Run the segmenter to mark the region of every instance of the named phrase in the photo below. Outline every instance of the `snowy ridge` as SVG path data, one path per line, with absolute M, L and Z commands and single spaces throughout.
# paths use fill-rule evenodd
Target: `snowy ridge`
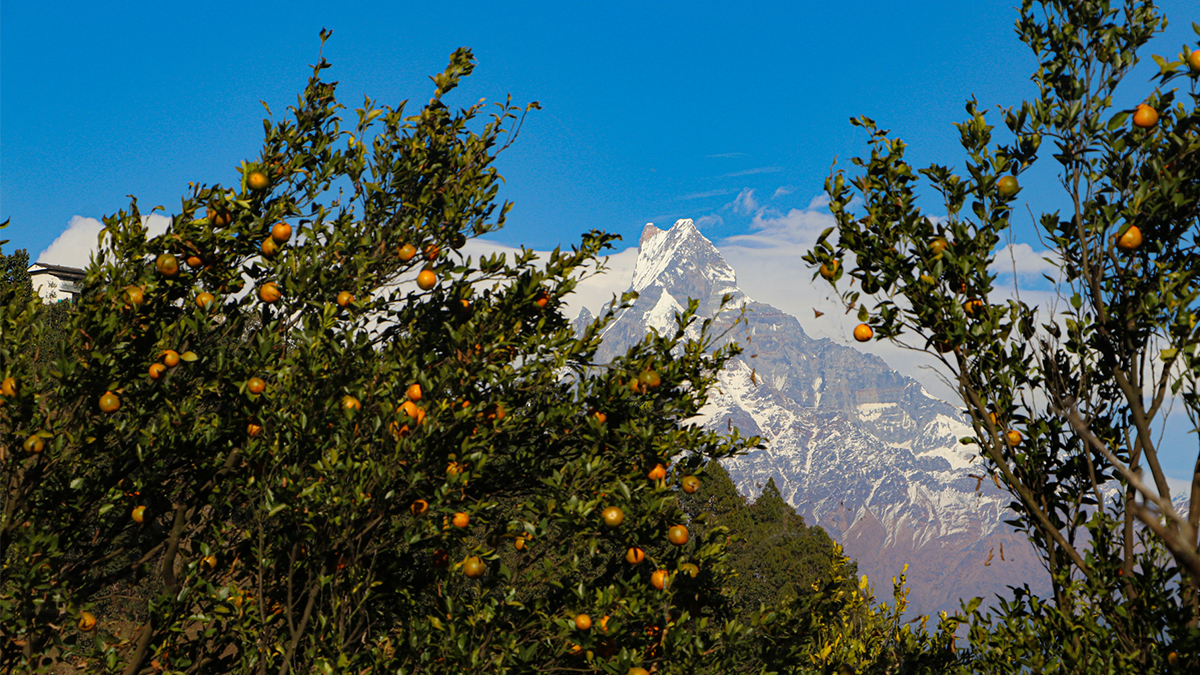
M 725 293 L 733 295 L 726 311 L 746 308 L 747 325 L 728 334 L 724 340 L 744 341 L 745 355 L 729 362 L 707 404 L 691 422 L 721 432 L 735 425 L 744 435 L 763 437 L 765 445 L 724 463 L 740 491 L 753 499 L 769 477 L 808 523 L 822 526 L 859 563 L 860 571 L 876 582 L 889 578 L 909 562 L 910 609 L 915 612 L 958 611 L 958 598 L 1004 594 L 1006 585 L 1036 584 L 1044 575 L 1026 540 L 1003 523 L 1011 497 L 987 478 L 973 447 L 960 445 L 959 439 L 974 432 L 955 407 L 933 397 L 917 382 L 898 373 L 879 358 L 827 339 L 815 340 L 805 334 L 797 319 L 771 306 L 753 301 L 737 288 L 735 272 L 690 220 L 680 220 L 666 232 L 649 223 L 643 231 L 631 287 L 640 296 L 606 327 L 597 360 L 606 362 L 651 331 L 673 335 L 675 313 L 685 310 L 690 297 L 698 300 L 700 317 L 714 316 Z

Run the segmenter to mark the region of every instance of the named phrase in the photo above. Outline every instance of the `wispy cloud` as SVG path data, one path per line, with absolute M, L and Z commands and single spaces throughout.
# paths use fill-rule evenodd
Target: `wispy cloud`
M 686 195 L 676 198 L 682 200 L 687 200 L 707 198 L 715 196 L 721 196 L 733 193 L 737 191 L 733 189 L 719 189 L 721 190 L 716 190 Z
M 723 218 L 715 214 L 709 214 L 698 218 L 694 221 L 698 228 L 702 229 L 710 227 L 715 227 L 723 225 Z
M 792 186 L 781 186 L 772 194 L 772 199 L 776 199 L 781 196 L 792 194 L 796 189 Z
M 729 153 L 724 153 L 708 155 L 704 156 L 707 158 L 731 158 L 738 157 L 747 156 L 747 153 L 735 152 Z
M 743 213 L 748 214 L 753 213 L 757 210 L 759 205 L 754 195 L 754 190 L 751 188 L 745 188 L 738 194 L 733 203 L 733 208 L 736 213 Z
M 996 252 L 996 256 L 989 268 L 990 272 L 999 275 L 1011 275 L 1015 272 L 1018 277 L 1035 277 L 1041 280 L 1043 273 L 1056 280 L 1061 279 L 1061 273 L 1055 262 L 1061 263 L 1061 258 L 1053 252 L 1048 250 L 1036 251 L 1028 244 L 1019 243 L 1008 245 Z
M 736 177 L 750 175 L 779 172 L 784 169 L 781 167 L 761 167 L 725 174 L 719 177 L 723 178 L 730 177 Z

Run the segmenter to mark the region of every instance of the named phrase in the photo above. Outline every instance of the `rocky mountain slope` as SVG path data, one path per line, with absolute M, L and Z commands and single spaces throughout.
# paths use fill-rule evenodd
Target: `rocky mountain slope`
M 722 431 L 732 426 L 767 439 L 766 447 L 725 463 L 742 493 L 753 499 L 771 476 L 782 493 L 809 523 L 823 526 L 867 574 L 881 599 L 890 596 L 890 579 L 909 563 L 910 614 L 958 610 L 958 599 L 983 596 L 987 605 L 1009 585 L 1028 583 L 1037 591 L 1044 592 L 1046 576 L 1025 538 L 1003 523 L 1010 498 L 984 476 L 971 449 L 957 442 L 972 431 L 954 407 L 929 395 L 919 383 L 894 371 L 881 359 L 830 340 L 809 338 L 794 317 L 750 298 L 737 288 L 735 272 L 690 220 L 680 220 L 668 232 L 647 224 L 639 243 L 639 255 L 631 287 L 640 297 L 607 327 L 598 360 L 605 362 L 653 329 L 663 333 L 675 331 L 674 313 L 687 307 L 688 298 L 699 299 L 701 315 L 712 316 L 725 293 L 734 296 L 724 325 L 730 325 L 745 305 L 747 324 L 738 325 L 725 339 L 739 340 L 747 351 L 720 374 L 719 390 L 695 422 Z M 577 321 L 592 321 L 586 310 Z

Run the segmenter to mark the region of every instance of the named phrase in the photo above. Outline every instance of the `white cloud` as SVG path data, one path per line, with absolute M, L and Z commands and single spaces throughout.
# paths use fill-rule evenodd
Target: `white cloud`
M 694 222 L 699 229 L 703 229 L 711 227 L 720 227 L 724 222 L 722 217 L 716 214 L 709 214 L 698 218 Z
M 754 194 L 754 189 L 750 188 L 744 188 L 733 201 L 733 208 L 736 213 L 743 213 L 748 214 L 753 213 L 757 210 L 759 206 Z
M 721 176 L 722 178 L 729 177 L 735 177 L 768 173 L 773 173 L 783 171 L 782 167 L 761 167 L 725 174 Z
M 689 194 L 678 197 L 679 200 L 689 200 L 707 198 L 715 196 L 721 196 L 733 193 L 736 190 L 730 189 L 720 189 L 711 191 Z
M 1061 257 L 1052 251 L 1044 250 L 1035 252 L 1029 244 L 1021 243 L 1007 245 L 998 251 L 992 264 L 989 268 L 990 272 L 1000 275 L 1012 275 L 1015 269 L 1017 277 L 1034 277 L 1041 279 L 1043 274 L 1049 275 L 1052 279 L 1061 280 L 1060 269 L 1054 264 L 1061 261 Z
M 99 235 L 104 226 L 98 219 L 79 216 L 73 216 L 69 222 L 65 231 L 44 250 L 36 256 L 35 260 L 39 262 L 70 267 L 85 268 L 89 265 L 91 256 L 99 249 Z M 143 216 L 143 224 L 148 228 L 148 236 L 158 236 L 165 232 L 170 222 L 170 218 L 157 214 Z
M 782 196 L 792 194 L 795 190 L 795 188 L 791 186 L 781 186 L 772 194 L 772 199 L 776 199 Z

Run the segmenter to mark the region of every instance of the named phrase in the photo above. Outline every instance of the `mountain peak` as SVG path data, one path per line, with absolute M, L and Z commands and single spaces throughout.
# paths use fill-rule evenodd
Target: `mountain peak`
M 681 299 L 692 297 L 704 300 L 715 294 L 738 292 L 734 270 L 723 258 L 712 242 L 701 234 L 691 219 L 680 219 L 666 232 L 649 223 L 644 228 L 639 244 L 639 255 L 635 268 L 632 290 L 641 292 L 652 286 L 662 286 L 668 293 Z

